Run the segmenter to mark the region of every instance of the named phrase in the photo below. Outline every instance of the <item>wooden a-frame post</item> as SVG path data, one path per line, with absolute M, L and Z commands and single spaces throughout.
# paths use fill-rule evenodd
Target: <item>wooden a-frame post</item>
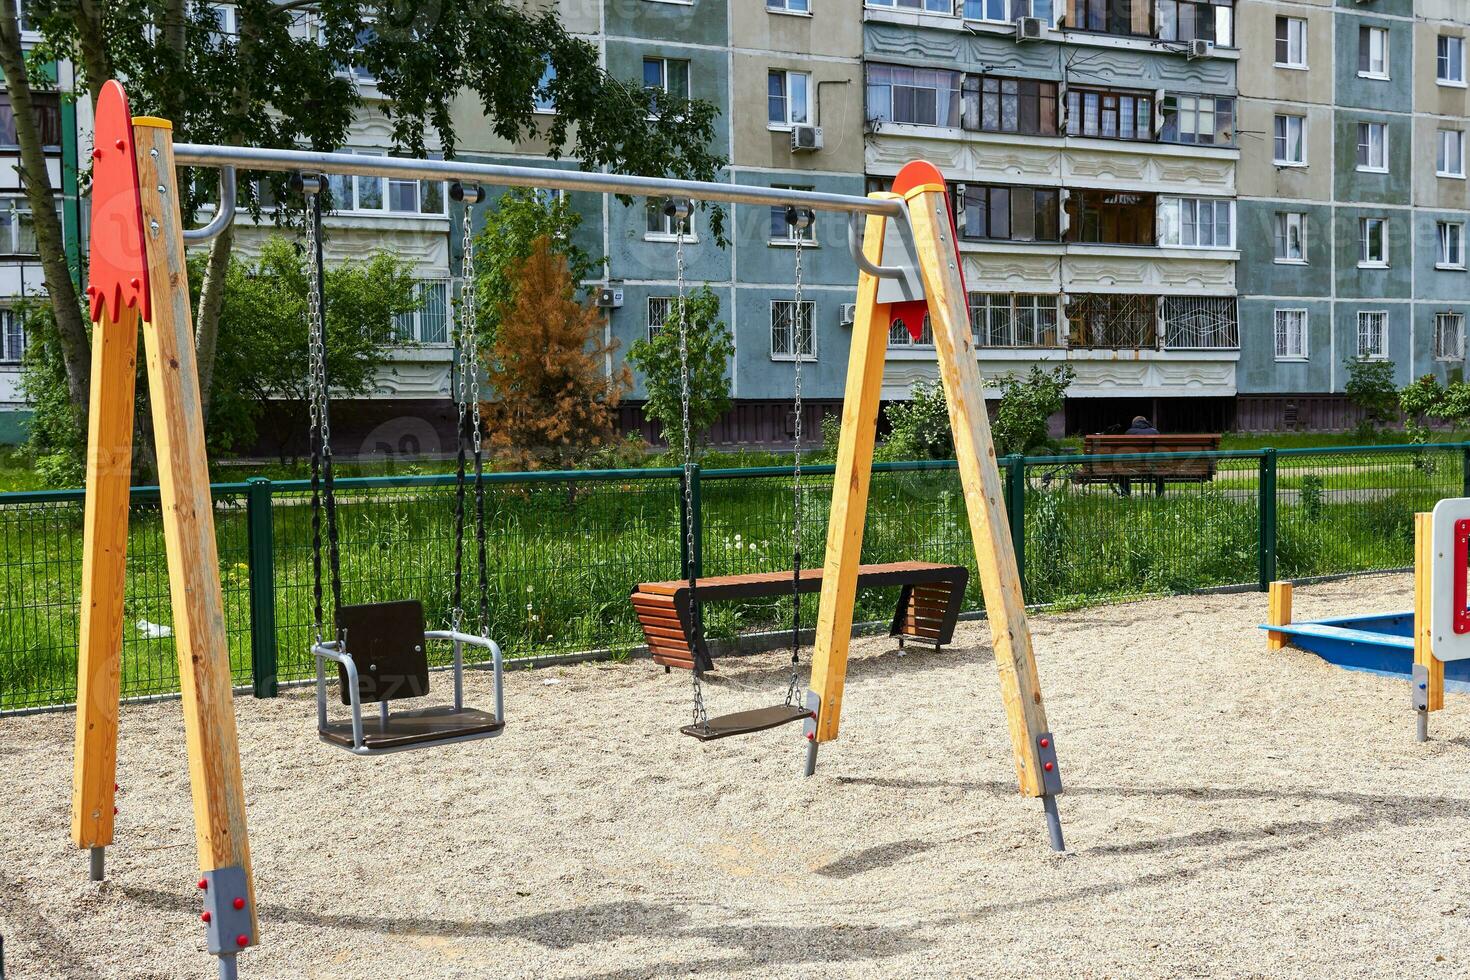
M 91 296 L 94 326 L 84 543 L 72 829 L 75 845 L 91 850 L 93 879 L 103 877 L 103 848 L 112 842 L 137 327 L 141 312 L 155 440 L 175 643 L 179 660 L 183 719 L 193 804 L 207 946 L 219 959 L 221 977 L 234 976 L 236 952 L 259 941 L 244 800 L 205 440 L 171 126 L 165 119 L 129 118 L 123 89 L 109 81 L 98 101 L 94 179 Z
M 1053 741 L 1046 719 L 1018 570 L 972 337 L 959 255 L 942 174 L 929 163 L 910 163 L 895 180 L 892 196 L 906 202 L 914 252 L 928 308 L 995 655 L 1020 793 L 1044 799 L 1053 848 L 1063 849 L 1054 796 L 1062 790 Z M 863 270 L 859 277 L 857 303 L 847 375 L 811 677 L 812 701 L 818 705 L 812 746 L 835 739 L 838 734 L 886 348 L 893 309 L 879 300 L 879 278 Z M 868 216 L 863 251 L 872 265 L 884 265 L 884 242 L 890 218 Z

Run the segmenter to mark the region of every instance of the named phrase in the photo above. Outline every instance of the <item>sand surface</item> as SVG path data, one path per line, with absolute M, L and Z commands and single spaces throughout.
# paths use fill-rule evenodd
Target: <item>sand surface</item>
M 985 624 L 962 624 L 954 649 L 900 656 L 886 637 L 856 642 L 840 741 L 824 747 L 818 776 L 801 779 L 802 743 L 795 727 L 703 745 L 674 733 L 689 713 L 689 682 L 642 661 L 508 674 L 508 732 L 499 739 L 365 760 L 317 742 L 310 691 L 237 703 L 264 943 L 238 958 L 242 977 L 362 978 L 742 976 L 1373 977 L 1470 975 L 1470 697 L 1453 694 L 1419 746 L 1406 683 L 1332 667 L 1301 651 L 1268 652 L 1260 631 L 1264 594 L 1180 597 L 1035 617 L 1036 651 L 1067 790 L 1060 800 L 1070 852 L 1049 852 L 1039 802 L 1018 797 Z M 87 882 L 85 855 L 68 843 L 73 714 L 0 719 L 0 927 L 10 979 L 213 977 L 215 961 L 204 952 L 179 702 L 126 706 L 121 720 L 119 823 L 105 884 Z M 1409 607 L 1410 578 L 1387 575 L 1298 589 L 1297 618 Z M 707 688 L 715 712 L 778 701 L 785 687 L 780 653 L 726 663 L 728 678 Z M 488 702 L 488 678 L 474 675 L 469 695 Z

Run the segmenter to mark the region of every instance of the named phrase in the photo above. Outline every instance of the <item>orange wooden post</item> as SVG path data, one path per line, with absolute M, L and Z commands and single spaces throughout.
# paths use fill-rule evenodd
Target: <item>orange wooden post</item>
M 1293 584 L 1289 581 L 1279 580 L 1270 583 L 1268 597 L 1268 624 L 1274 626 L 1290 625 L 1292 621 Z M 1268 650 L 1279 650 L 1288 645 L 1289 641 L 1288 634 L 1276 631 L 1268 631 Z

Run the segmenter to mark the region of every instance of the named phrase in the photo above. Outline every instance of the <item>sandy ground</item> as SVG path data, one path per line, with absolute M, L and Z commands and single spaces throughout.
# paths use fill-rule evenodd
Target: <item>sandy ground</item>
M 666 677 L 648 662 L 513 672 L 507 682 L 511 727 L 501 739 L 365 760 L 318 743 L 308 692 L 238 706 L 264 944 L 239 957 L 242 977 L 311 978 L 758 976 L 1026 976 L 1466 977 L 1470 968 L 1470 697 L 1452 695 L 1427 745 L 1416 745 L 1405 683 L 1331 667 L 1299 650 L 1270 655 L 1255 625 L 1265 614 L 1262 594 L 1180 597 L 1036 618 L 1038 659 L 1068 792 L 1061 799 L 1070 853 L 1050 854 L 1038 801 L 1018 798 L 984 624 L 964 624 L 953 650 L 899 656 L 886 638 L 857 642 L 841 740 L 824 748 L 818 777 L 800 779 L 801 739 L 795 728 L 702 746 L 673 732 L 688 713 L 686 674 Z M 0 720 L 0 920 L 10 978 L 213 977 L 214 961 L 203 949 L 179 703 L 168 702 L 125 709 L 120 753 L 121 811 L 106 884 L 88 883 L 85 857 L 67 842 L 72 714 Z M 1410 606 L 1410 579 L 1397 575 L 1298 589 L 1298 618 Z M 709 695 L 717 712 L 776 700 L 784 686 L 780 654 L 740 662 Z

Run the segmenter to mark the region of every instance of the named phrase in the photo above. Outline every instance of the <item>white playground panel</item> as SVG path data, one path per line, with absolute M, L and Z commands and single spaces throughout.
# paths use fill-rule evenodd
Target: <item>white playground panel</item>
M 1433 562 L 1431 578 L 1431 604 L 1430 625 L 1434 657 L 1442 661 L 1470 659 L 1470 598 L 1467 594 L 1467 577 L 1470 571 L 1470 498 L 1447 498 L 1438 502 L 1433 510 Z

